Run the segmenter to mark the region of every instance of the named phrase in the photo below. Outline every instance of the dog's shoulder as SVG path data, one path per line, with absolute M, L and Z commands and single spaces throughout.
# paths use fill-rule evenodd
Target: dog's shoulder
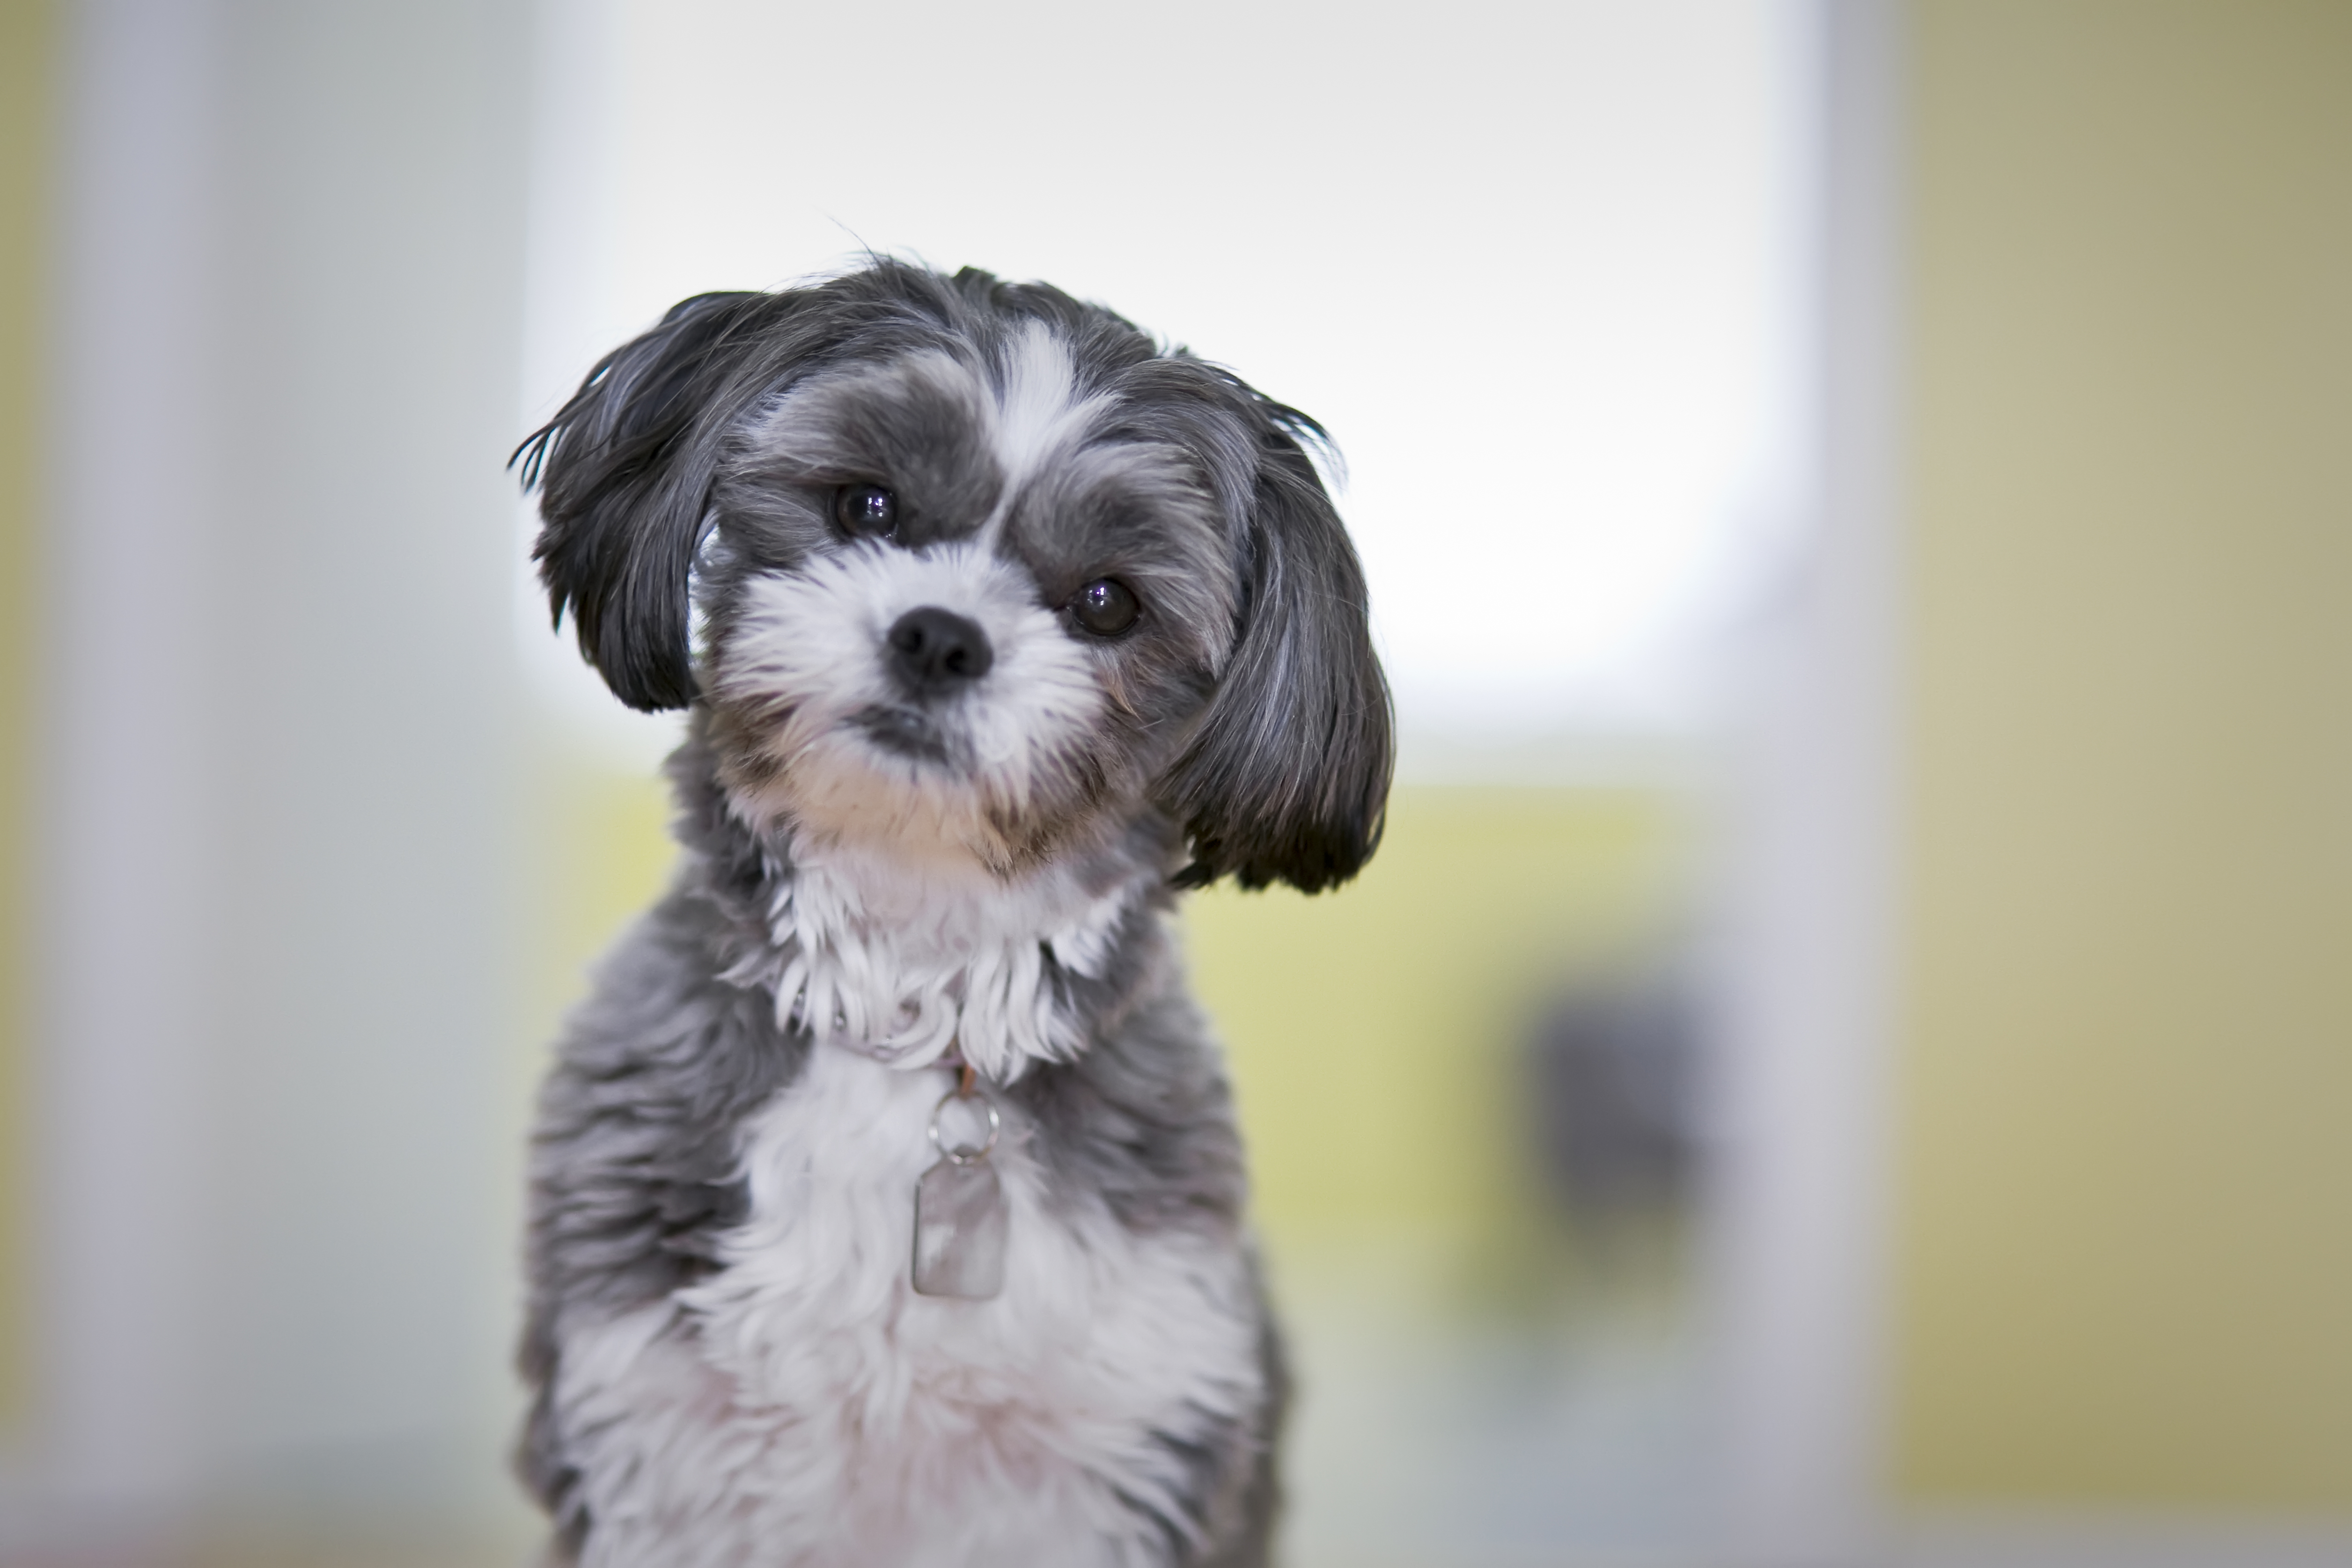
M 1247 1193 L 1244 1159 L 1223 1058 L 1204 1017 L 1171 966 L 1160 984 L 1150 988 L 1097 1036 L 1089 1049 L 1074 1061 L 1045 1065 L 1015 1083 L 1009 1092 L 1036 1131 L 1035 1148 L 1054 1189 L 1103 1201 L 1122 1227 L 1145 1234 L 1172 1228 L 1231 1231 L 1242 1225 Z
M 740 1218 L 742 1198 L 734 1162 L 738 1129 L 798 1074 L 808 1051 L 805 1039 L 779 1029 L 767 991 L 730 980 L 723 972 L 733 921 L 698 887 L 689 869 L 677 886 L 627 933 L 599 966 L 591 997 L 571 1016 L 541 1096 L 531 1158 L 533 1295 L 555 1310 L 623 1311 L 659 1299 L 709 1268 L 716 1237 Z

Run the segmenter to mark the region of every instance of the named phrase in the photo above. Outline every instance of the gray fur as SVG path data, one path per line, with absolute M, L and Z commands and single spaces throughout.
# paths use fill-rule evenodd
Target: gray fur
M 706 671 L 741 634 L 745 584 L 845 549 L 823 510 L 831 486 L 882 476 L 906 498 L 905 549 L 971 538 L 982 516 L 1003 518 L 1000 546 L 1054 606 L 1110 561 L 1156 611 L 1133 638 L 1088 647 L 1113 694 L 1094 730 L 1056 750 L 1024 798 L 992 809 L 1003 878 L 1047 863 L 1069 869 L 1091 895 L 1128 894 L 1101 960 L 1074 968 L 1041 945 L 1049 1003 L 1085 1043 L 1071 1061 L 1037 1061 L 993 1090 L 1042 1162 L 1048 1206 L 1105 1210 L 1133 1237 L 1185 1235 L 1245 1258 L 1245 1176 L 1229 1089 L 1206 1024 L 1186 991 L 1167 924 L 1176 889 L 1223 874 L 1317 889 L 1350 876 L 1377 841 L 1390 766 L 1387 697 L 1365 633 L 1360 572 L 1298 440 L 1320 432 L 1220 371 L 1157 346 L 1108 311 L 970 272 L 950 279 L 888 262 L 810 290 L 688 300 L 647 337 L 615 352 L 528 450 L 549 522 L 539 552 L 557 612 L 575 614 L 583 651 L 635 706 L 692 706 L 688 740 L 671 763 L 683 852 L 672 889 L 602 964 L 543 1091 L 531 1167 L 529 1312 L 520 1364 L 535 1396 L 518 1465 L 572 1556 L 595 1537 L 580 1445 L 556 1394 L 571 1331 L 659 1304 L 712 1275 L 749 1203 L 739 1164 L 748 1121 L 794 1087 L 816 1047 L 798 1016 L 779 1023 L 774 908 L 796 873 L 792 821 L 764 818 L 746 805 L 795 766 L 766 744 L 794 699 L 712 686 Z M 1254 1409 L 1199 1418 L 1156 1438 L 1184 1481 L 1171 1500 L 1130 1497 L 1171 1566 L 1240 1568 L 1265 1563 L 1278 1500 L 1275 1456 L 1288 1386 L 1277 1331 L 1249 1264 L 1262 1386 Z M 1077 447 L 1036 475 L 1007 474 L 979 440 L 970 402 L 1024 322 L 1045 322 L 1105 407 Z M 700 663 L 686 650 L 689 585 L 709 631 Z

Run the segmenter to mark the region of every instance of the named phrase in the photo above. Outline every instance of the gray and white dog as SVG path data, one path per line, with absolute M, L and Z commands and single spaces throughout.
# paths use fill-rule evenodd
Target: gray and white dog
M 537 557 L 554 607 L 619 697 L 638 709 L 688 708 L 688 737 L 672 761 L 683 853 L 672 889 L 604 960 L 544 1089 L 533 1155 L 525 1373 L 535 1395 L 520 1468 L 557 1527 L 551 1560 L 593 1568 L 1263 1563 L 1268 1550 L 1286 1375 L 1246 1228 L 1244 1166 L 1220 1054 L 1185 986 L 1168 927 L 1175 890 L 1221 879 L 1320 890 L 1352 876 L 1377 843 L 1391 771 L 1391 719 L 1357 559 L 1308 455 L 1321 429 L 1220 370 L 1054 289 L 883 261 L 810 287 L 696 297 L 606 360 L 519 455 L 543 498 Z

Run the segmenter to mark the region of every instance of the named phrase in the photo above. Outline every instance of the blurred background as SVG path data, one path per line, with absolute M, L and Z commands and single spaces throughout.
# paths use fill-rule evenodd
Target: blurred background
M 1334 895 L 1205 894 L 1183 916 L 1192 970 L 1229 1042 L 1273 1271 L 1302 1369 L 1286 1559 L 1299 1568 L 1627 1564 L 2352 1564 L 2352 6 L 2340 0 L 1582 0 L 1554 5 L 824 7 L 770 0 L 0 0 L 0 1564 L 465 1568 L 526 1562 L 536 1525 L 507 1480 L 521 1148 L 531 1086 L 587 961 L 660 886 L 670 857 L 653 769 L 677 724 L 623 712 L 545 624 L 506 455 L 605 350 L 694 291 L 779 286 L 879 250 L 1052 281 L 1225 363 L 1333 429 L 1404 737 L 1387 843 L 1362 879 Z

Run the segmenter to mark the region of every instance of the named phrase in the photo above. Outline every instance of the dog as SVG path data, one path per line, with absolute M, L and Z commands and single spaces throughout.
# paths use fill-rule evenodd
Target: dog
M 681 855 L 669 892 L 607 955 L 560 1043 L 533 1135 L 522 1372 L 533 1396 L 518 1468 L 553 1523 L 549 1562 L 597 1568 L 1250 1566 L 1267 1561 L 1287 1378 L 1246 1218 L 1244 1166 L 1219 1048 L 1186 988 L 1169 924 L 1177 892 L 1222 880 L 1320 891 L 1352 877 L 1379 842 L 1391 769 L 1391 704 L 1370 635 L 1362 570 L 1316 466 L 1323 429 L 1221 369 L 1056 289 L 883 259 L 804 287 L 697 296 L 609 357 L 516 455 L 544 520 L 534 554 L 554 612 L 623 703 L 689 716 L 671 762 Z

